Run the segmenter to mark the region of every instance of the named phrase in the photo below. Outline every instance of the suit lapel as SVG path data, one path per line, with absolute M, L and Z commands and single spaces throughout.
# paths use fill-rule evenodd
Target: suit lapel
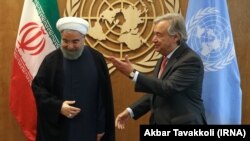
M 172 67 L 175 63 L 177 60 L 176 58 L 172 58 L 172 56 L 170 60 L 169 58 L 168 64 L 167 62 L 166 68 L 165 68 L 161 77 L 161 79 L 165 77 L 166 76 L 168 71 L 171 69 L 169 68 L 173 68 Z
M 161 57 L 157 62 L 156 66 L 153 73 L 153 76 L 157 78 L 158 76 L 159 71 L 160 69 L 160 65 L 163 59 L 163 57 Z
M 161 79 L 165 78 L 170 70 L 171 70 L 172 66 L 177 62 L 178 58 L 182 55 L 185 50 L 186 46 L 187 47 L 186 43 L 182 42 L 180 46 L 173 54 L 168 61 L 168 62 L 165 69 L 164 69 L 163 73 L 161 77 Z M 158 72 L 159 70 L 159 65 L 158 67 Z

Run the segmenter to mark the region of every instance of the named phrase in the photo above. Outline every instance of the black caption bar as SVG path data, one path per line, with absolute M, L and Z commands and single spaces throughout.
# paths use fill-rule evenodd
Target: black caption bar
M 249 133 L 250 135 L 250 125 L 140 125 L 140 141 L 156 140 L 159 141 L 166 141 L 166 139 L 175 138 L 184 138 L 182 137 L 193 139 L 199 139 L 206 138 L 218 140 L 226 140 L 230 138 L 231 139 L 241 140 L 245 141 L 246 140 L 250 141 Z

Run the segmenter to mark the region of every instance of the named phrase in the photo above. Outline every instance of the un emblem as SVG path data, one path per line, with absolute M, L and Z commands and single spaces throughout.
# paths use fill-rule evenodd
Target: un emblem
M 202 59 L 204 64 L 205 70 L 206 71 L 217 71 L 224 68 L 226 66 L 231 63 L 235 55 L 234 45 L 230 25 L 226 19 L 220 16 L 220 12 L 217 9 L 213 8 L 206 8 L 198 11 L 197 14 L 192 17 L 187 23 L 188 35 L 189 35 L 188 40 L 188 42 L 195 51 L 198 52 Z
M 85 0 L 68 0 L 66 6 L 64 14 L 66 16 L 78 16 L 83 18 L 89 21 L 90 27 L 86 41 L 90 46 L 94 48 L 103 53 L 105 57 L 112 55 L 119 58 L 123 60 L 126 54 L 128 55 L 130 60 L 134 64 L 134 68 L 142 72 L 151 72 L 154 68 L 157 61 L 161 56 L 158 52 L 154 52 L 153 42 L 151 42 L 153 29 L 153 21 L 157 16 L 162 15 L 169 12 L 173 12 L 180 13 L 179 0 L 161 0 L 157 1 L 149 0 L 93 0 L 89 1 Z M 116 70 L 112 63 L 108 63 L 109 72 L 111 73 Z

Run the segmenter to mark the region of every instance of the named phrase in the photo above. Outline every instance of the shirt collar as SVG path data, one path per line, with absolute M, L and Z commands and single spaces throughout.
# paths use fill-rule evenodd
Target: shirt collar
M 168 60 L 169 58 L 170 60 L 170 58 L 173 54 L 180 46 L 179 44 L 175 49 L 166 56 Z

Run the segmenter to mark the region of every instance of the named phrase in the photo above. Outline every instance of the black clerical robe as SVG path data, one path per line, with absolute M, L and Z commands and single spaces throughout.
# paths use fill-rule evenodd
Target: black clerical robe
M 105 134 L 102 141 L 115 141 L 114 120 L 114 114 L 112 92 L 111 83 L 106 63 L 102 54 L 85 45 L 85 49 L 82 55 L 79 59 L 83 59 L 84 63 L 91 62 L 87 64 L 85 69 L 84 66 L 76 67 L 82 63 L 80 60 L 79 62 L 75 61 L 72 66 L 66 66 L 73 64 L 63 58 L 62 51 L 58 49 L 47 55 L 41 65 L 37 74 L 32 83 L 32 87 L 36 101 L 38 114 L 37 131 L 37 141 L 67 141 L 68 139 L 72 139 L 72 132 L 82 133 L 90 136 L 104 130 Z M 82 110 L 80 115 L 71 120 L 61 114 L 60 112 L 62 104 L 65 99 L 76 100 L 76 106 L 80 106 Z M 84 95 L 90 92 L 91 94 L 97 93 L 97 95 L 90 97 L 86 97 L 83 105 L 77 102 L 84 99 Z M 90 120 L 75 128 L 70 128 L 79 123 L 77 120 Z M 76 77 L 76 75 L 81 75 L 81 70 L 84 75 L 78 77 L 80 79 L 74 79 L 74 82 L 70 83 L 69 81 L 70 77 Z M 70 90 L 75 90 L 75 93 L 79 96 L 70 97 Z M 79 92 L 84 89 L 84 85 L 91 88 L 85 90 L 89 92 Z M 96 100 L 100 101 L 95 104 L 90 102 Z M 65 85 L 74 87 L 65 89 Z M 73 72 L 69 69 L 70 67 L 74 68 Z M 100 124 L 103 120 L 105 120 L 104 124 Z M 90 81 L 91 77 L 96 79 Z M 92 106 L 86 107 L 88 103 Z M 105 116 L 104 118 L 100 118 L 101 116 Z M 72 76 L 67 74 L 72 73 Z M 103 108 L 98 107 L 102 105 Z M 79 81 L 83 78 L 82 82 Z M 74 69 L 80 69 L 77 71 Z M 87 85 L 92 83 L 93 85 Z M 95 110 L 91 110 L 92 107 Z M 89 101 L 86 99 L 90 98 Z

